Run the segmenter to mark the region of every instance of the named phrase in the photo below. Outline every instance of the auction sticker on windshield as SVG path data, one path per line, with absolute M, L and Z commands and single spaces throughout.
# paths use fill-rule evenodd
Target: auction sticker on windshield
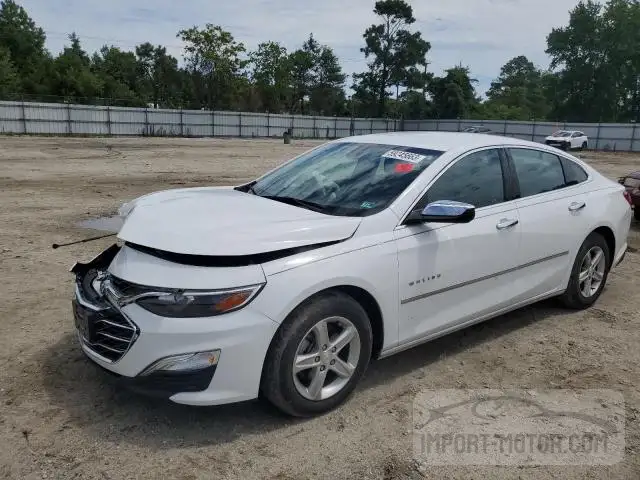
M 414 163 L 418 163 L 427 158 L 426 156 L 410 152 L 401 151 L 397 150 L 390 150 L 382 155 L 383 158 L 387 158 L 399 160 Z

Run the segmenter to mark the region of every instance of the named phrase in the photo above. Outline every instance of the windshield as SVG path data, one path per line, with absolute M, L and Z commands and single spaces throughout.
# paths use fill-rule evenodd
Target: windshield
M 354 216 L 364 216 L 376 213 L 384 209 L 396 198 L 437 158 L 444 152 L 439 151 L 393 145 L 344 142 L 346 143 L 329 143 L 311 151 L 286 164 L 252 184 L 249 191 L 257 195 L 333 215 Z
M 569 137 L 571 134 L 571 132 L 563 131 L 557 131 L 551 136 L 558 137 Z

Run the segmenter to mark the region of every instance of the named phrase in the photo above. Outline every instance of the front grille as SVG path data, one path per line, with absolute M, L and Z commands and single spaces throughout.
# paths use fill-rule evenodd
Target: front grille
M 95 320 L 95 331 L 93 334 L 93 341 L 86 342 L 87 346 L 103 357 L 108 359 L 113 362 L 119 361 L 129 349 L 137 337 L 137 330 L 126 319 L 123 315 L 117 312 L 113 312 L 113 314 Z
M 92 351 L 110 362 L 118 362 L 131 347 L 139 335 L 138 327 L 112 304 L 108 303 L 97 293 L 92 285 L 97 275 L 97 271 L 91 270 L 77 279 L 77 289 L 76 296 L 78 297 L 74 303 L 76 322 L 80 332 L 81 341 Z

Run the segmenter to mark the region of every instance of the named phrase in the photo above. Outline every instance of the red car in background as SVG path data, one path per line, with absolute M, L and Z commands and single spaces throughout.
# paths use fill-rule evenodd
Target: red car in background
M 629 198 L 634 210 L 634 216 L 636 220 L 640 220 L 640 171 L 636 171 L 619 179 L 619 183 L 625 186 L 628 197 Z

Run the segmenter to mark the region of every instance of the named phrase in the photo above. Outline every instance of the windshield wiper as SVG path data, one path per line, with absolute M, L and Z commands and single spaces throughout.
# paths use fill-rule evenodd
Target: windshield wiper
M 277 196 L 259 195 L 264 198 L 292 205 L 297 206 L 322 213 L 332 210 L 335 207 L 324 205 L 309 201 L 287 196 Z

